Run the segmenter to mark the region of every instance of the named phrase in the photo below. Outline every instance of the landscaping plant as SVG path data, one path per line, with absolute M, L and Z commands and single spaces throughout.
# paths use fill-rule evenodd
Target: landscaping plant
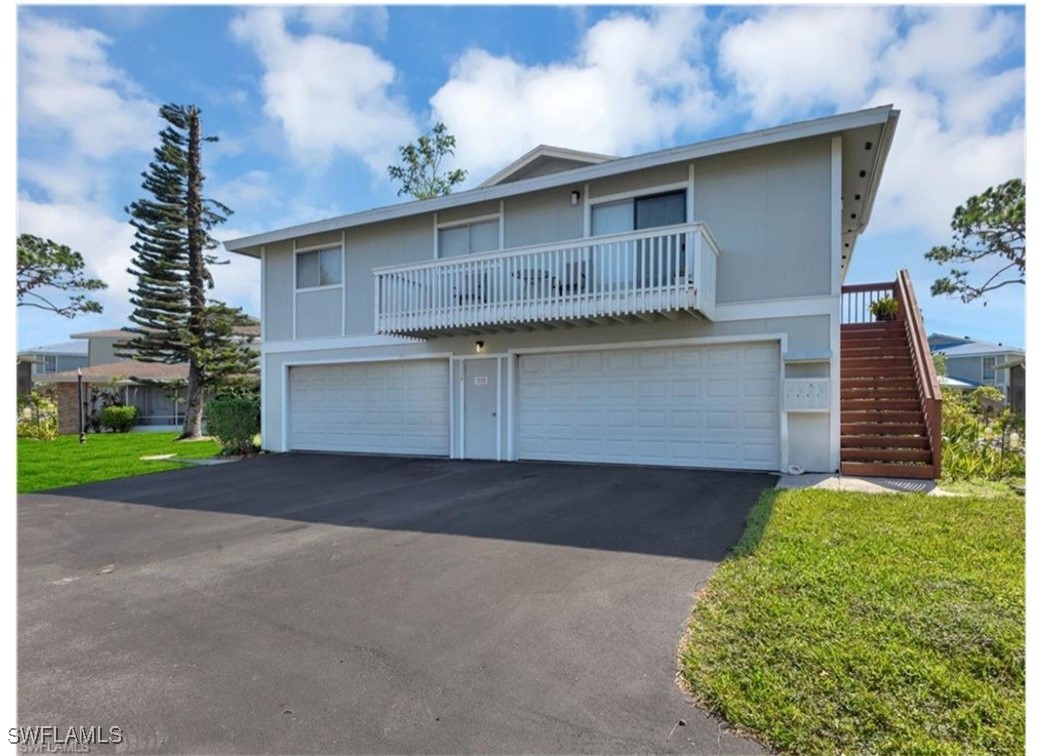
M 134 406 L 107 406 L 102 411 L 100 420 L 102 427 L 118 433 L 127 433 L 136 425 L 138 417 L 138 408 Z
M 205 405 L 205 415 L 209 434 L 218 440 L 225 454 L 247 454 L 255 450 L 254 438 L 260 431 L 260 405 L 258 400 L 250 397 L 234 396 L 225 396 L 212 399 Z
M 895 319 L 899 311 L 899 304 L 898 300 L 892 297 L 883 297 L 872 302 L 869 306 L 870 313 L 874 316 L 877 321 L 890 321 Z
M 53 398 L 43 393 L 34 390 L 22 396 L 18 404 L 17 437 L 22 438 L 28 438 L 40 440 L 54 440 L 58 435 L 57 405 Z
M 942 478 L 949 480 L 982 480 L 997 481 L 1025 477 L 1025 434 L 1023 416 L 1005 408 L 997 409 L 1003 402 L 1002 394 L 996 387 L 982 386 L 967 394 L 961 390 L 945 388 L 942 393 Z

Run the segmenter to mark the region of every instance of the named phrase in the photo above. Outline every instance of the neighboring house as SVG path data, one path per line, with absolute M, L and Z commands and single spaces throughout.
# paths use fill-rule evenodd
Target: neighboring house
M 35 347 L 21 351 L 17 355 L 19 367 L 17 393 L 21 395 L 30 391 L 40 376 L 74 369 L 88 365 L 87 345 L 81 341 L 69 341 L 60 343 Z
M 995 343 L 971 339 L 967 337 L 955 337 L 939 333 L 934 333 L 927 337 L 930 348 L 935 355 L 943 355 L 946 361 L 948 377 L 968 384 L 973 387 L 987 385 L 998 387 L 1008 399 L 1010 394 L 1011 374 L 1012 363 L 1019 360 L 1021 365 L 1025 354 L 1024 350 Z
M 997 371 L 1008 371 L 1008 387 L 1006 393 L 1008 403 L 1011 410 L 1021 414 L 1025 414 L 1026 377 L 1025 372 L 1025 360 L 1023 356 L 1019 356 L 998 363 L 993 367 Z
M 83 376 L 85 401 L 89 399 L 91 387 L 115 391 L 123 403 L 138 408 L 138 427 L 143 430 L 174 430 L 183 425 L 188 369 L 187 363 L 171 364 L 140 361 L 118 356 L 116 345 L 134 338 L 132 332 L 122 329 L 110 329 L 72 334 L 72 338 L 81 340 L 87 357 L 85 366 L 48 375 L 42 380 L 56 385 L 60 433 L 79 433 L 78 386 L 80 370 Z M 258 338 L 260 327 L 258 321 L 236 330 L 244 337 Z
M 935 473 L 929 436 L 915 438 L 913 457 L 868 451 L 849 457 L 845 433 L 873 422 L 856 403 L 879 406 L 870 391 L 877 379 L 851 354 L 843 380 L 865 378 L 842 406 L 863 416 L 849 426 L 841 424 L 841 314 L 847 296 L 842 286 L 858 237 L 867 225 L 899 113 L 887 106 L 625 158 L 540 146 L 473 190 L 366 211 L 236 239 L 226 248 L 261 260 L 263 446 L 271 451 L 310 450 L 501 460 L 542 460 L 745 469 L 867 472 L 862 460 L 913 461 L 912 477 Z M 873 336 L 892 360 L 908 360 L 907 323 L 919 328 L 905 275 L 874 288 L 905 298 L 905 315 L 893 324 L 844 323 L 860 338 Z M 919 392 L 909 388 L 912 365 L 898 365 L 898 390 L 914 398 L 916 410 L 901 424 L 923 434 Z

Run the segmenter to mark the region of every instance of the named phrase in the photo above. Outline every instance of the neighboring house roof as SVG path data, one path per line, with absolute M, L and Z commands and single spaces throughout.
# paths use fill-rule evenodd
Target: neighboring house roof
M 824 135 L 842 135 L 841 183 L 844 197 L 841 222 L 841 241 L 846 251 L 841 266 L 846 271 L 858 236 L 867 226 L 887 156 L 900 113 L 889 104 L 879 107 L 805 121 L 614 160 L 556 173 L 489 186 L 429 199 L 413 201 L 284 228 L 227 241 L 223 245 L 231 251 L 258 258 L 262 246 L 303 236 L 334 231 L 508 197 L 549 188 L 579 184 L 604 177 L 632 172 L 674 163 L 691 161 L 732 152 Z
M 980 384 L 973 382 L 948 376 L 938 376 L 938 381 L 941 387 L 956 388 L 977 388 Z
M 173 364 L 132 361 L 123 361 L 82 367 L 81 371 L 84 381 L 95 383 L 115 381 L 124 384 L 138 383 L 142 380 L 153 381 L 165 381 L 186 380 L 188 376 L 188 365 L 184 363 Z M 74 382 L 78 380 L 79 370 L 69 370 L 40 376 L 39 382 L 55 382 L 59 383 Z
M 952 346 L 934 348 L 934 352 L 950 358 L 955 357 L 987 356 L 1001 354 L 1024 354 L 1024 350 L 999 344 L 979 341 L 969 341 L 969 342 Z
M 81 356 L 87 356 L 88 345 L 80 341 L 68 341 L 54 344 L 38 346 L 22 350 L 17 354 L 21 355 L 38 354 L 58 355 Z
M 535 172 L 540 167 L 561 161 L 586 165 L 594 165 L 617 159 L 613 156 L 556 147 L 541 144 L 481 183 L 478 188 L 484 188 L 522 179 Z M 555 170 L 551 173 L 558 173 L 562 170 Z M 570 168 L 580 167 L 576 165 Z M 546 175 L 540 173 L 536 175 Z
M 71 334 L 72 338 L 79 339 L 102 338 L 113 338 L 128 339 L 134 337 L 135 333 L 129 330 L 125 329 L 105 329 L 94 331 Z M 256 318 L 247 315 L 248 324 L 234 327 L 234 332 L 243 335 L 249 335 L 258 337 L 260 334 L 260 321 Z
M 102 338 L 129 338 L 133 336 L 133 332 L 126 329 L 104 329 L 101 330 L 71 334 L 72 338 L 79 339 Z

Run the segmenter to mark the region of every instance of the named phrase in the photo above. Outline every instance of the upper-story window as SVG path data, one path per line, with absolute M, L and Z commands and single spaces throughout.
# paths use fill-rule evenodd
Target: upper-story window
M 468 255 L 498 250 L 500 246 L 500 218 L 449 226 L 438 230 L 439 257 L 450 257 Z
M 595 236 L 620 233 L 671 225 L 686 223 L 686 190 L 678 190 L 664 193 L 596 204 L 591 207 L 591 233 Z
M 44 355 L 43 372 L 48 373 L 57 372 L 57 357 L 54 355 Z
M 982 374 L 982 380 L 987 381 L 995 381 L 995 371 L 994 367 L 996 363 L 995 357 L 983 357 L 982 364 L 983 373 Z
M 341 248 L 337 246 L 331 248 L 309 251 L 296 254 L 296 289 L 303 289 L 342 284 L 342 259 Z

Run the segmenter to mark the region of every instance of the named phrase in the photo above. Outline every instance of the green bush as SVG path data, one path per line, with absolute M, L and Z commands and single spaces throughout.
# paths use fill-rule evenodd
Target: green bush
M 138 408 L 134 406 L 108 406 L 103 409 L 101 413 L 101 426 L 114 432 L 123 433 L 129 432 L 137 423 L 138 415 Z
M 220 443 L 225 453 L 232 454 L 246 454 L 254 450 L 254 437 L 260 432 L 260 402 L 255 398 L 235 396 L 224 396 L 210 400 L 206 403 L 204 412 L 209 435 L 214 436 Z
M 18 405 L 17 434 L 18 438 L 29 438 L 41 440 L 54 440 L 58 435 L 57 403 L 50 397 L 37 391 L 32 391 L 20 397 Z
M 962 390 L 946 388 L 942 390 L 942 477 L 951 480 L 983 480 L 994 481 L 1021 478 L 1025 477 L 1025 437 L 1023 417 L 1008 410 L 995 408 L 1002 398 L 1000 392 L 993 387 L 982 386 L 967 395 Z

